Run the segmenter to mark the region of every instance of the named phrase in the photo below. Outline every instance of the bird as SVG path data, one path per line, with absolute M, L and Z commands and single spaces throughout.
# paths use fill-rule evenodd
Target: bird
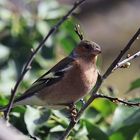
M 101 53 L 101 47 L 96 43 L 92 41 L 85 40 L 81 40 L 78 44 L 67 57 L 64 58 L 48 71 L 39 78 L 20 96 L 15 99 L 14 102 L 13 106 L 22 105 L 29 105 L 46 106 L 47 108 L 54 109 L 62 109 L 71 106 L 71 104 L 74 104 L 88 94 L 95 84 L 97 80 L 98 74 L 98 70 L 96 64 L 98 55 Z

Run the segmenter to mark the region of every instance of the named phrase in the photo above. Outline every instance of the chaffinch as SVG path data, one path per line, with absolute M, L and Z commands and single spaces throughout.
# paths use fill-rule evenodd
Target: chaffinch
M 95 84 L 98 76 L 98 71 L 96 67 L 96 62 L 98 54 L 101 53 L 101 49 L 99 45 L 91 41 L 83 40 L 82 40 L 69 56 L 63 59 L 33 83 L 31 87 L 22 95 L 16 99 L 15 98 L 14 105 L 30 105 L 47 106 L 48 108 L 57 109 L 61 109 L 66 107 L 76 102 L 87 94 Z

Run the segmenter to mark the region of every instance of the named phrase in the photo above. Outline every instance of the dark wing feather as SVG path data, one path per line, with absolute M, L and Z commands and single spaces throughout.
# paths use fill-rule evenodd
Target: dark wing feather
M 39 81 L 49 74 L 49 73 L 53 73 L 53 71 L 55 75 L 61 75 L 61 71 L 62 73 L 64 69 L 70 65 L 71 65 L 71 64 L 74 60 L 74 59 L 70 57 L 67 57 L 63 59 L 53 67 L 47 72 L 44 74 L 38 79 L 34 82 L 35 84 L 38 80 Z
M 56 83 L 62 79 L 64 75 L 64 74 L 67 70 L 68 68 L 72 66 L 72 61 L 73 63 L 74 59 L 69 57 L 67 57 L 63 59 L 53 67 L 47 72 L 40 77 L 40 78 L 36 80 L 30 88 L 22 95 L 16 99 L 15 98 L 15 102 L 17 102 L 23 100 L 28 97 L 32 96 L 39 91 L 45 87 L 52 85 Z M 53 74 L 54 77 L 46 77 L 50 74 Z

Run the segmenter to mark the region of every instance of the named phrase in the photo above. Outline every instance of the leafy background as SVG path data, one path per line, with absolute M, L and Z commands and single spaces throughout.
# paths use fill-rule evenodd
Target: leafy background
M 1 0 L 0 3 L 0 105 L 3 106 L 7 104 L 10 93 L 11 88 L 14 84 L 21 71 L 24 64 L 31 53 L 31 49 L 36 47 L 37 45 L 43 38 L 49 30 L 66 12 L 70 7 L 66 5 L 61 5 L 55 0 L 48 0 L 44 1 L 36 2 L 32 0 L 25 2 L 27 6 L 24 10 L 14 6 L 11 2 L 7 0 L 3 1 Z M 104 99 L 96 99 L 90 106 L 83 115 L 79 122 L 75 127 L 68 138 L 70 140 L 72 139 L 77 140 L 135 140 L 140 140 L 140 108 L 136 107 L 129 107 L 122 105 L 117 105 L 108 101 Z M 55 110 L 51 110 L 34 106 L 20 106 L 13 109 L 10 115 L 10 122 L 18 129 L 26 135 L 31 135 L 36 137 L 42 140 L 53 140 L 58 139 L 63 132 L 67 128 L 69 120 L 69 113 L 65 110 L 59 111 Z M 74 25 L 79 22 L 75 17 L 71 17 L 62 25 L 56 33 L 51 36 L 42 49 L 37 55 L 34 61 L 32 66 L 32 70 L 27 74 L 18 91 L 17 96 L 21 94 L 30 86 L 33 81 L 61 59 L 62 58 L 70 53 L 73 48 L 80 41 L 74 31 Z M 116 92 L 115 88 L 103 86 L 100 92 L 107 95 L 116 96 Z M 129 84 L 128 91 L 132 91 L 132 92 L 140 87 L 140 80 L 139 78 Z M 134 98 L 130 101 L 140 101 L 139 98 Z M 76 105 L 80 108 L 82 104 L 79 103 Z M 99 60 L 99 65 L 102 62 L 101 57 Z M 1 117 L 3 115 L 1 112 Z

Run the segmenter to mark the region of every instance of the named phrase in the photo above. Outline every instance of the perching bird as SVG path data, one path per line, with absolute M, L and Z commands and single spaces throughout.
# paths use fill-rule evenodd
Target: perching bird
M 15 98 L 14 105 L 14 106 L 19 105 L 32 105 L 45 106 L 49 108 L 56 109 L 61 109 L 73 104 L 85 96 L 91 89 L 95 84 L 98 76 L 98 71 L 96 67 L 96 62 L 98 54 L 101 53 L 101 49 L 99 45 L 91 41 L 83 40 L 82 40 L 69 56 L 63 59 L 47 72 L 34 82 L 30 88 L 22 95 L 16 99 Z

